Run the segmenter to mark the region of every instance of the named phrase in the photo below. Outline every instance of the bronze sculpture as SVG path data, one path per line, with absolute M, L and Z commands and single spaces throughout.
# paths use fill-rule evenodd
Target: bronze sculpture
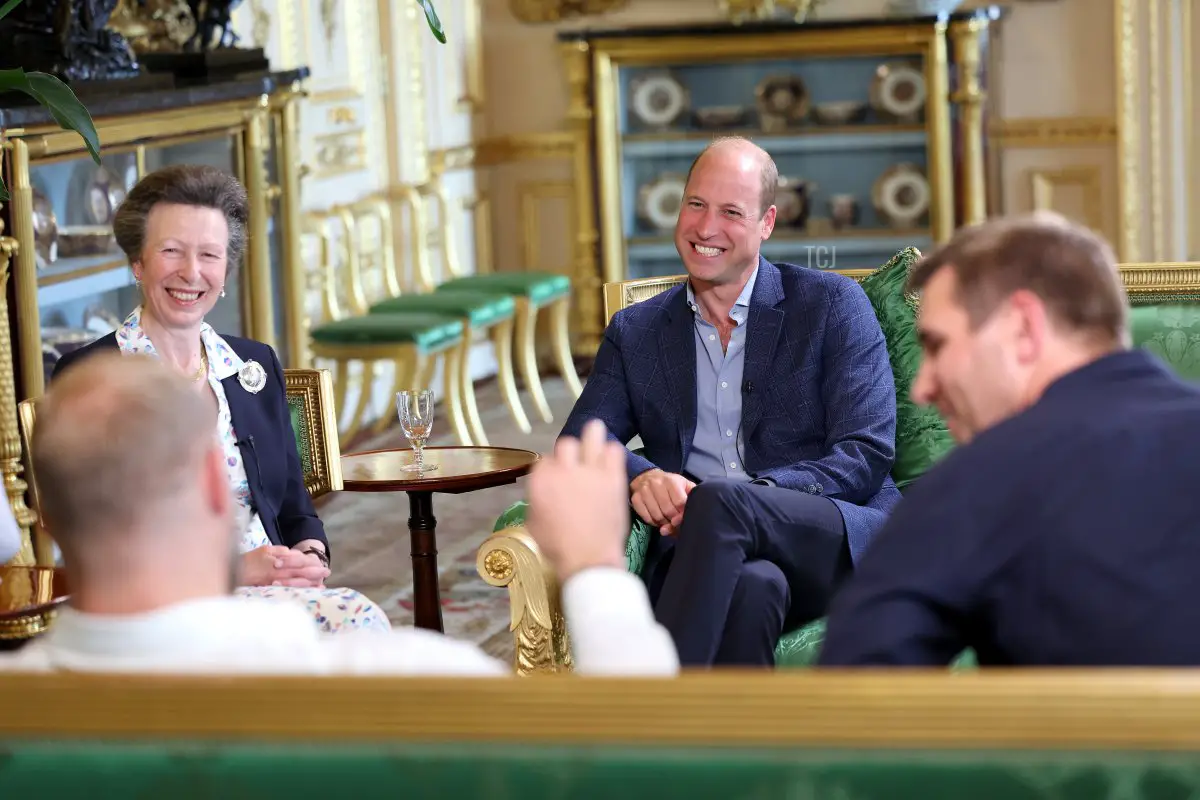
M 138 62 L 127 41 L 119 34 L 105 27 L 118 0 L 38 0 L 20 4 L 0 22 L 0 68 L 18 67 L 52 73 L 71 83 L 138 77 L 140 73 Z

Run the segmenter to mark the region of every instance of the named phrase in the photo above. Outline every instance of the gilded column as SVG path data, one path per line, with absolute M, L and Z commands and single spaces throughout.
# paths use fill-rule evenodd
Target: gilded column
M 25 494 L 28 486 L 21 476 L 23 472 L 21 440 L 16 411 L 17 401 L 10 333 L 7 293 L 11 262 L 19 249 L 18 240 L 8 237 L 0 237 L 0 472 L 3 476 L 5 492 L 20 531 L 22 542 L 20 551 L 11 563 L 18 565 L 33 565 L 36 560 L 31 531 L 36 520 L 35 514 L 25 505 Z M 40 548 L 45 550 L 46 558 L 51 558 L 52 548 Z M 37 363 L 40 369 L 42 362 L 40 358 Z M 0 221 L 0 234 L 4 226 Z
M 283 97 L 278 115 L 279 135 L 278 173 L 280 182 L 280 220 L 282 228 L 282 248 L 285 279 L 283 285 L 285 324 L 290 366 L 296 368 L 307 368 L 311 366 L 311 355 L 309 349 L 309 322 L 307 310 L 308 285 L 309 281 L 302 255 L 301 238 L 301 189 L 298 105 L 303 94 L 297 85 Z
M 250 312 L 250 325 L 247 335 L 274 347 L 275 341 L 274 305 L 271 254 L 268 223 L 271 215 L 270 189 L 266 169 L 266 159 L 268 154 L 270 117 L 269 99 L 265 94 L 260 101 L 259 107 L 249 114 L 245 140 L 245 181 L 250 207 L 247 265 L 249 270 Z
M 36 254 L 32 246 L 16 250 L 14 259 L 16 318 L 21 370 L 19 388 L 22 397 L 36 397 L 44 393 L 45 383 L 37 292 L 38 288 Z M 33 194 L 30 179 L 30 165 L 28 148 L 25 141 L 18 138 L 10 140 L 12 151 L 12 210 L 13 234 L 19 242 L 34 242 L 33 215 Z
M 584 355 L 595 354 L 605 327 L 601 302 L 603 283 L 597 249 L 599 234 L 596 223 L 594 203 L 594 183 L 592 165 L 592 126 L 593 114 L 591 102 L 590 49 L 586 41 L 575 41 L 562 44 L 569 89 L 568 123 L 574 136 L 573 163 L 576 214 L 573 281 L 578 323 L 575 350 Z
M 988 24 L 983 20 L 972 19 L 953 23 L 950 28 L 958 85 L 950 100 L 959 106 L 960 112 L 959 130 L 962 159 L 963 224 L 971 224 L 985 220 L 987 213 L 983 121 L 983 105 L 985 96 L 981 84 L 981 37 Z

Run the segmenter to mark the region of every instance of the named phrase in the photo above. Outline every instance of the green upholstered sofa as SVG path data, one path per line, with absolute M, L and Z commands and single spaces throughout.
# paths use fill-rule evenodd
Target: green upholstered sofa
M 915 248 L 906 248 L 877 270 L 844 271 L 861 284 L 875 310 L 886 338 L 897 391 L 896 463 L 892 474 L 901 492 L 954 446 L 942 420 L 934 409 L 918 407 L 908 397 L 919 365 L 920 349 L 915 333 L 917 298 L 903 292 L 907 272 L 920 255 Z M 477 561 L 480 574 L 490 584 L 509 587 L 518 672 L 556 670 L 570 667 L 569 639 L 562 627 L 553 580 L 538 558 L 536 547 L 522 529 L 526 507 L 522 501 L 499 516 L 491 536 L 480 548 Z M 1183 375 L 1200 380 L 1200 264 L 1124 264 L 1121 269 L 1132 306 L 1131 331 L 1134 344 L 1152 350 Z M 824 630 L 823 619 L 784 634 L 776 652 L 777 667 L 811 667 L 817 657 Z M 608 314 L 672 287 L 681 277 L 648 281 L 633 281 L 605 288 Z M 652 530 L 636 518 L 627 545 L 628 566 L 631 572 L 640 572 Z M 954 663 L 957 668 L 974 666 L 974 655 L 968 650 Z
M 1171 800 L 1200 794 L 1200 683 L 1191 672 L 893 672 L 729 672 L 660 679 L 538 678 L 513 686 L 514 679 L 374 679 L 345 677 L 141 678 L 5 674 L 0 693 L 0 798 L 151 798 L 192 799 L 419 798 L 723 800 L 784 797 L 853 800 L 1060 800 L 1115 797 Z

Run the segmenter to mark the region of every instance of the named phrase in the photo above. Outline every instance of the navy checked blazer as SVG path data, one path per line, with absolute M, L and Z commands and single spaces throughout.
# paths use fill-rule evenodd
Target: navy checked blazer
M 742 395 L 742 460 L 748 474 L 761 481 L 832 498 L 844 517 L 851 556 L 856 562 L 901 496 L 889 474 L 894 462 L 896 418 L 895 387 L 884 336 L 868 298 L 853 279 L 834 273 L 786 264 L 775 265 L 762 258 L 750 303 Z M 640 435 L 644 455 L 627 454 L 629 480 L 654 467 L 681 474 L 691 448 L 696 425 L 696 372 L 693 316 L 686 303 L 685 287 L 681 285 L 618 312 L 607 327 L 589 379 L 562 432 L 577 437 L 588 419 L 602 419 L 611 437 L 626 445 Z
M 309 539 L 321 541 L 330 554 L 327 537 L 306 488 L 286 398 L 285 376 L 273 348 L 261 342 L 234 336 L 222 335 L 225 341 L 243 361 L 257 360 L 267 372 L 267 383 L 258 395 L 250 394 L 233 375 L 222 382 L 245 466 L 252 504 L 259 515 L 271 544 L 292 546 Z M 52 380 L 90 355 L 102 352 L 120 352 L 117 338 L 114 332 L 65 355 L 55 365 Z

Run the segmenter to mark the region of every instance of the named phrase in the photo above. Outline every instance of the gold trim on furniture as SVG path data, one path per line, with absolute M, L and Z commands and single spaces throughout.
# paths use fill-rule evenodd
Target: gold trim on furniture
M 508 586 L 511 609 L 511 629 L 514 634 L 514 665 L 518 674 L 569 671 L 569 635 L 556 614 L 559 589 L 552 570 L 544 560 L 523 525 L 515 525 L 492 533 L 477 549 L 477 569 L 481 577 L 492 586 Z M 1133 263 L 1120 265 L 1121 275 L 1132 303 L 1186 296 L 1200 297 L 1200 262 L 1190 263 Z M 686 274 L 609 283 L 604 288 L 604 311 L 606 321 L 623 308 L 650 298 L 683 282 Z M 859 281 L 870 275 L 874 269 L 836 271 Z
M 315 499 L 325 494 L 342 489 L 341 456 L 332 378 L 329 369 L 284 369 L 285 391 L 289 397 L 300 397 L 303 409 L 302 421 L 309 443 L 309 449 L 313 467 L 312 472 L 305 475 L 305 486 L 311 497 Z
M 933 199 L 930 209 L 930 227 L 935 243 L 947 240 L 956 226 L 951 102 L 962 110 L 958 134 L 973 141 L 964 148 L 963 206 L 968 220 L 982 219 L 986 214 L 983 149 L 973 143 L 982 137 L 982 105 L 984 94 L 979 81 L 980 41 L 989 24 L 978 19 L 970 22 L 921 24 L 888 24 L 828 30 L 799 27 L 785 34 L 746 32 L 730 37 L 694 37 L 683 35 L 656 37 L 615 37 L 563 45 L 572 91 L 572 110 L 581 102 L 595 118 L 595 169 L 581 153 L 577 161 L 575 180 L 581 193 L 590 190 L 593 179 L 597 185 L 598 211 L 591 215 L 579 237 L 579 274 L 597 276 L 599 284 L 617 282 L 627 277 L 621 167 L 622 141 L 617 81 L 620 68 L 663 66 L 699 59 L 708 62 L 746 58 L 764 60 L 814 56 L 845 56 L 869 53 L 882 59 L 892 56 L 922 56 L 930 100 L 924 126 L 928 143 L 928 173 Z M 580 315 L 581 340 L 598 343 L 604 321 L 597 307 L 595 314 Z M 959 64 L 959 90 L 950 97 L 948 41 L 954 45 Z M 584 299 L 600 286 L 581 282 L 578 290 Z M 592 230 L 600 247 L 600 263 L 595 262 Z M 582 262 L 590 252 L 594 258 L 590 266 Z M 584 127 L 582 111 L 577 124 Z
M 509 7 L 515 18 L 524 23 L 538 23 L 557 22 L 587 16 L 603 14 L 628 7 L 630 0 L 509 0 Z
M 23 530 L 23 534 L 28 534 L 29 553 L 30 559 L 25 564 L 41 566 L 54 566 L 54 544 L 42 524 L 40 517 L 40 500 L 36 477 L 32 460 L 32 438 L 36 417 L 36 399 L 26 399 L 16 405 L 16 415 L 19 431 L 17 442 L 24 456 L 26 480 L 20 481 L 22 487 L 26 488 L 30 506 L 25 509 L 25 496 L 9 496 L 9 502 L 15 509 L 18 502 L 24 508 L 31 522 L 27 531 Z M 16 467 L 20 470 L 20 455 Z M 24 556 L 25 544 L 23 542 L 22 555 Z M 18 560 L 13 563 L 23 563 Z
M 959 129 L 962 152 L 960 157 L 963 169 L 963 225 L 981 222 L 987 217 L 986 173 L 983 143 L 983 108 L 986 94 L 982 88 L 981 73 L 981 36 L 988 26 L 986 21 L 977 19 L 951 23 L 949 31 L 958 73 L 958 85 L 950 100 L 959 106 L 960 116 Z M 949 89 L 944 69 L 928 76 L 942 82 L 935 89 L 932 82 L 930 91 L 942 92 Z M 953 177 L 938 193 L 953 204 Z M 934 233 L 938 241 L 949 237 L 949 231 L 942 231 L 941 235 Z
M 10 266 L 14 255 L 19 249 L 19 241 L 8 237 L 0 237 L 0 406 L 0 472 L 3 476 L 5 494 L 21 535 L 21 548 L 11 563 L 23 566 L 33 565 L 38 562 L 38 537 L 33 532 L 37 515 L 26 506 L 25 495 L 28 486 L 23 477 L 21 432 L 16 409 L 15 373 L 12 356 L 7 289 L 11 274 Z M 0 233 L 3 227 L 0 222 Z
M 730 669 L 696 672 L 669 679 L 612 677 L 534 679 L 514 686 L 511 679 L 276 676 L 137 676 L 71 674 L 22 674 L 0 682 L 0 737 L 21 741 L 198 741 L 305 743 L 339 741 L 367 744 L 451 742 L 513 744 L 779 748 L 984 751 L 1115 752 L 1193 752 L 1200 748 L 1200 677 L 1195 670 L 1120 669 L 990 670 L 950 675 L 946 670 L 771 671 Z
M 1101 117 L 1051 117 L 1047 118 L 1018 118 L 997 120 L 989 126 L 989 137 L 994 144 L 1006 148 L 1032 148 L 1071 147 L 1095 145 L 1109 145 L 1117 142 L 1117 124 L 1115 118 Z

